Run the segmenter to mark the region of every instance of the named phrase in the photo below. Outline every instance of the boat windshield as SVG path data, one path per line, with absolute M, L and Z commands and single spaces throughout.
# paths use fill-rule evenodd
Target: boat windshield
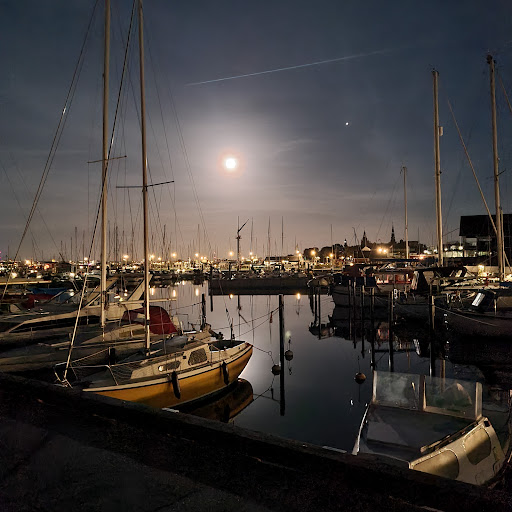
M 55 295 L 55 296 L 47 302 L 53 304 L 61 304 L 66 303 L 71 304 L 78 303 L 80 298 L 80 294 L 75 292 L 74 290 L 65 290 Z
M 471 309 L 486 310 L 492 307 L 493 303 L 493 294 L 485 291 L 479 291 L 471 304 Z
M 388 372 L 374 372 L 374 386 L 372 403 L 383 406 L 422 411 L 473 420 L 478 419 L 482 415 L 481 388 L 481 383 L 444 378 Z

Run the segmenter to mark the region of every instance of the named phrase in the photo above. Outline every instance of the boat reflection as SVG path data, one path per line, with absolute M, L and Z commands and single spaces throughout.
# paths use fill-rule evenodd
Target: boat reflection
M 470 365 L 477 367 L 485 377 L 485 381 L 491 385 L 497 386 L 508 389 L 512 389 L 512 354 L 510 342 L 501 339 L 461 338 L 452 338 L 447 345 L 447 357 L 453 364 Z
M 226 389 L 220 394 L 207 400 L 189 404 L 177 408 L 181 412 L 208 419 L 216 420 L 222 422 L 227 423 L 232 420 L 243 410 L 253 402 L 253 389 L 251 384 L 247 380 L 239 379 Z

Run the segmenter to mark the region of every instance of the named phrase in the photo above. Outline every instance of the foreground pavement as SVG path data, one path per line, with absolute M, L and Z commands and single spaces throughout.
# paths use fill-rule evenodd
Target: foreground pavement
M 60 510 L 87 511 L 226 511 L 251 512 L 279 510 L 302 511 L 339 511 L 394 510 L 491 511 L 512 510 L 512 495 L 503 490 L 477 487 L 387 465 L 372 460 L 333 451 L 182 414 L 155 410 L 139 405 L 87 394 L 17 377 L 0 374 L 0 511 L 53 511 Z

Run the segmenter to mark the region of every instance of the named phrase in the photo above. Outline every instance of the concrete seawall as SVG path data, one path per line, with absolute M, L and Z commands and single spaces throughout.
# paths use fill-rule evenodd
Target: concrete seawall
M 304 443 L 296 442 L 178 413 L 156 410 L 136 404 L 127 403 L 4 374 L 0 374 L 0 505 L 1 511 L 36 510 L 157 510 L 263 511 L 269 510 L 314 511 L 410 510 L 479 511 L 512 510 L 512 495 L 507 492 L 469 485 L 395 467 Z

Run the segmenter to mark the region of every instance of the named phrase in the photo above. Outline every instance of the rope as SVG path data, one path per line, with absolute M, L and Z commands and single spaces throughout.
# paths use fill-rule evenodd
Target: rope
M 41 196 L 58 147 L 67 118 L 67 114 L 71 106 L 72 102 L 84 61 L 83 57 L 85 48 L 90 32 L 94 15 L 99 0 L 95 1 L 89 21 L 79 55 L 68 91 L 50 149 L 36 193 L 25 226 L 23 233 L 15 254 L 14 261 L 17 259 L 23 242 L 27 233 Z M 5 286 L 2 295 L 3 300 L 8 285 L 10 272 L 7 277 Z
M 494 327 L 494 324 L 489 323 L 467 315 L 468 314 L 458 313 L 453 310 L 447 309 L 438 306 L 434 306 L 438 309 L 444 312 L 446 312 L 459 317 L 484 325 Z M 497 317 L 495 318 L 499 318 L 501 317 Z
M 457 122 L 451 105 L 448 100 L 448 105 L 462 145 L 463 147 L 474 177 L 479 191 L 488 215 L 494 232 L 497 237 L 497 229 L 486 201 L 483 192 L 481 188 L 473 165 L 465 144 Z M 506 263 L 510 268 L 510 263 L 506 254 L 505 253 Z

